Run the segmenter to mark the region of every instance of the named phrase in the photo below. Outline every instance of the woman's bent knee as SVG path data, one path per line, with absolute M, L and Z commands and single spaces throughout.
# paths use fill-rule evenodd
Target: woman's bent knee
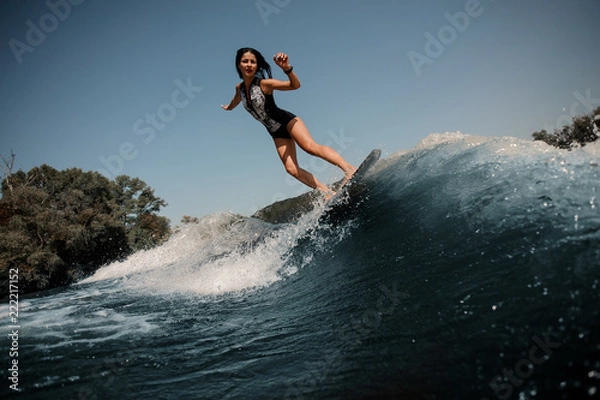
M 296 177 L 299 175 L 299 171 L 298 169 L 295 165 L 291 164 L 286 164 L 285 166 L 286 172 L 294 177 Z

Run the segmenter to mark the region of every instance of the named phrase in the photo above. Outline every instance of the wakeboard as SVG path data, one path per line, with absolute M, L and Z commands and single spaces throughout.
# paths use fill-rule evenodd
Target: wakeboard
M 361 181 L 364 176 L 369 172 L 379 159 L 381 156 L 381 149 L 373 149 L 370 153 L 360 165 L 356 171 L 353 175 L 340 189 L 342 189 L 345 187 L 349 187 L 356 183 Z
M 354 192 L 361 186 L 360 183 L 364 177 L 375 165 L 381 156 L 381 149 L 373 149 L 359 166 L 353 175 L 349 179 L 338 182 L 330 187 L 337 193 L 328 201 L 331 203 L 335 203 L 337 199 L 350 195 Z
M 337 193 L 327 202 L 328 206 L 324 214 L 322 215 L 321 220 L 330 223 L 336 223 L 340 221 L 346 220 L 356 214 L 360 208 L 361 203 L 366 199 L 370 191 L 369 190 L 370 185 L 364 179 L 367 174 L 372 170 L 381 156 L 381 149 L 374 149 L 359 166 L 353 176 L 345 182 L 339 182 L 338 186 L 331 188 Z

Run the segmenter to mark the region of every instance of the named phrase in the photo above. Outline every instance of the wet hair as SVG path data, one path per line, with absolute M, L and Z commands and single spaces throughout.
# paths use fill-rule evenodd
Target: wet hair
M 248 52 L 252 53 L 256 57 L 257 61 L 257 70 L 256 74 L 264 78 L 272 78 L 271 68 L 270 66 L 260 52 L 255 49 L 246 47 L 247 48 L 241 48 L 237 51 L 235 61 L 235 66 L 238 73 L 240 79 L 244 79 L 241 71 L 239 65 L 244 54 Z

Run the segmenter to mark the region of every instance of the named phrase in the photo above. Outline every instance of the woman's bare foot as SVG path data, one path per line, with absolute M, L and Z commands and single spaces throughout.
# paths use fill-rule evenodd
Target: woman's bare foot
M 326 202 L 330 201 L 337 193 L 334 191 L 330 189 L 324 190 L 320 189 L 323 194 L 324 198 Z
M 357 168 L 356 168 L 352 166 L 351 165 L 349 169 L 345 171 L 345 176 L 341 184 L 342 187 L 349 181 L 356 172 L 357 170 Z
M 346 178 L 349 179 L 356 173 L 357 170 L 358 169 L 352 166 L 350 170 L 345 171 Z

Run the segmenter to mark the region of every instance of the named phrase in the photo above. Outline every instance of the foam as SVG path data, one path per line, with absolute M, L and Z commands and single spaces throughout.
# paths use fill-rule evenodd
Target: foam
M 107 280 L 113 280 L 124 289 L 161 295 L 177 293 L 181 294 L 216 295 L 259 288 L 271 285 L 289 275 L 295 273 L 310 260 L 310 256 L 304 257 L 295 264 L 289 260 L 291 251 L 299 240 L 319 225 L 318 218 L 324 208 L 322 204 L 317 204 L 312 212 L 307 214 L 294 224 L 272 225 L 259 220 L 230 213 L 217 213 L 201 219 L 199 223 L 186 225 L 162 246 L 149 250 L 136 253 L 125 260 L 105 266 L 80 283 L 85 284 Z
M 125 336 L 137 336 L 145 334 L 158 328 L 152 321 L 159 313 L 145 313 L 141 315 L 135 315 L 126 311 L 127 307 L 118 306 L 123 310 L 112 309 L 110 303 L 111 298 L 119 299 L 107 292 L 98 297 L 96 289 L 91 291 L 84 287 L 78 287 L 76 291 L 71 290 L 39 299 L 33 299 L 21 305 L 20 320 L 22 328 L 22 334 L 26 336 L 34 336 L 45 343 L 40 347 L 46 349 L 68 347 L 79 342 L 88 346 L 116 339 Z M 104 301 L 99 301 L 99 297 Z
M 296 272 L 310 261 L 312 252 L 321 250 L 331 244 L 323 237 L 314 236 L 309 250 L 300 257 L 291 257 L 299 240 L 319 227 L 319 218 L 325 206 L 318 204 L 312 211 L 293 224 L 274 225 L 252 218 L 226 212 L 214 214 L 201 219 L 199 223 L 186 225 L 161 247 L 139 252 L 122 261 L 103 267 L 82 283 L 112 281 L 117 288 L 161 295 L 183 293 L 212 296 L 269 286 Z M 544 143 L 510 137 L 483 137 L 454 132 L 430 134 L 411 150 L 398 153 L 380 163 L 374 172 L 389 194 L 402 193 L 412 185 L 436 185 L 457 202 L 461 211 L 480 226 L 478 219 L 489 210 L 491 218 L 516 206 L 531 207 L 536 198 L 552 193 L 562 193 L 562 197 L 569 201 L 575 194 L 564 192 L 564 179 L 584 179 L 576 185 L 589 184 L 589 167 L 594 164 L 600 143 L 569 151 L 557 149 Z M 595 193 L 590 192 L 589 204 L 595 205 Z M 583 175 L 579 173 L 581 169 L 588 169 Z M 435 179 L 429 183 L 424 182 L 429 178 Z M 561 178 L 553 182 L 553 176 Z

